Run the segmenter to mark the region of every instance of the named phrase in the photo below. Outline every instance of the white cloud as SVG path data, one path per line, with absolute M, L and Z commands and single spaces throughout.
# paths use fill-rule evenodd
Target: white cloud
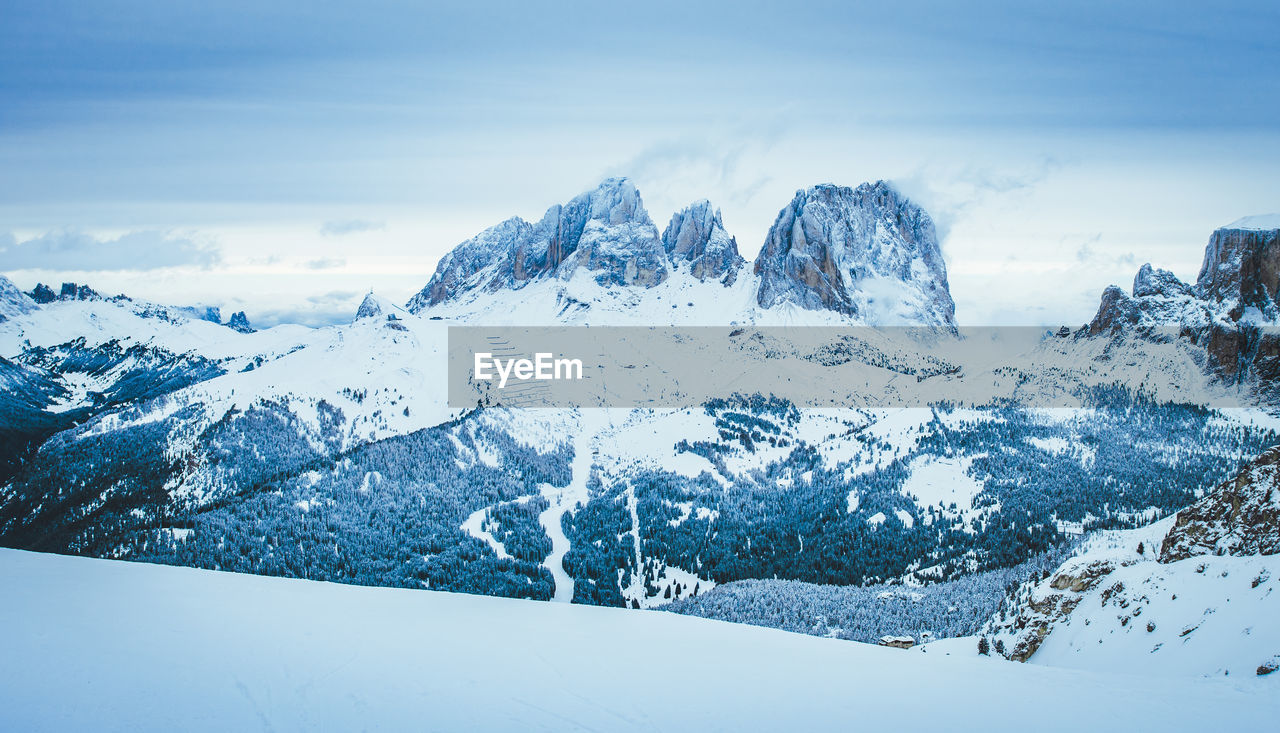
M 77 230 L 58 230 L 18 242 L 12 233 L 0 237 L 0 270 L 49 270 L 104 271 L 149 270 L 173 267 L 193 266 L 208 268 L 221 262 L 221 251 L 213 243 L 159 230 L 131 231 L 114 238 L 102 238 Z
M 386 228 L 385 222 L 358 219 L 327 221 L 320 227 L 320 234 L 324 236 L 342 236 L 355 233 L 382 230 Z

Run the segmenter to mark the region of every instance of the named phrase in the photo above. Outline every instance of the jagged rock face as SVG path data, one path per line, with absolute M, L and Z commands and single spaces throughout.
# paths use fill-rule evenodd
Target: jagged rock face
M 1204 498 L 1178 513 L 1173 527 L 1164 538 L 1159 555 L 1160 562 L 1168 563 L 1200 555 L 1271 555 L 1280 552 L 1280 448 L 1273 448 L 1244 468 L 1236 477 L 1221 484 Z
M 247 334 L 256 332 L 256 329 L 252 328 L 244 311 L 240 311 L 233 314 L 227 324 L 228 327 L 238 332 Z
M 489 228 L 459 245 L 442 259 L 427 286 L 410 300 L 408 307 L 411 312 L 417 312 L 424 308 L 450 299 L 471 288 L 482 287 L 493 289 L 501 286 L 502 280 L 494 271 L 503 267 L 510 259 L 517 244 L 532 235 L 532 226 L 518 217 L 512 217 L 495 226 Z M 486 275 L 490 279 L 481 282 Z
M 53 291 L 42 283 L 37 285 L 32 294 L 33 299 L 40 303 L 49 302 L 53 300 L 93 300 L 102 298 L 99 294 L 88 286 L 69 282 L 63 282 L 59 293 L 53 297 Z
M 1104 290 L 1098 312 L 1088 326 L 1090 335 L 1096 335 L 1100 333 L 1111 332 L 1130 326 L 1139 324 L 1142 314 L 1139 302 L 1129 296 L 1120 288 L 1116 286 L 1109 286 Z
M 580 195 L 565 205 L 551 207 L 533 230 L 533 236 L 517 245 L 513 274 L 519 280 L 531 279 L 551 271 L 565 278 L 578 266 L 597 272 L 596 280 L 602 284 L 653 286 L 667 278 L 666 261 L 657 230 L 644 208 L 638 190 L 625 178 L 607 179 L 592 192 Z
M 36 304 L 46 304 L 57 300 L 57 294 L 48 286 L 42 283 L 38 283 L 29 295 Z
M 409 302 L 408 309 L 415 313 L 433 305 L 451 300 L 468 291 L 518 288 L 531 281 L 549 277 L 567 279 L 580 268 L 590 271 L 601 285 L 649 287 L 663 282 L 668 276 L 668 262 L 659 234 L 644 208 L 638 191 L 626 178 L 607 179 L 593 191 L 579 195 L 566 204 L 552 206 L 538 223 L 531 225 L 517 217 L 508 220 L 461 244 L 442 260 L 429 284 Z
M 1214 232 L 1206 249 L 1205 256 L 1196 287 L 1202 297 L 1221 306 L 1228 311 L 1233 319 L 1239 319 L 1247 309 L 1255 308 L 1268 320 L 1280 319 L 1280 308 L 1277 304 L 1280 293 L 1280 229 L 1263 230 L 1257 229 L 1223 228 Z
M 1280 285 L 1280 247 L 1276 247 L 1280 230 L 1235 225 L 1215 230 L 1206 249 L 1203 264 L 1195 287 L 1187 285 L 1167 271 L 1144 265 L 1135 278 L 1131 297 L 1113 285 L 1104 291 L 1097 313 L 1089 325 L 1089 335 L 1120 334 L 1133 329 L 1168 328 L 1205 350 L 1207 370 L 1229 383 L 1251 382 L 1262 394 L 1280 393 L 1280 337 L 1257 328 L 1260 323 L 1280 321 L 1280 308 L 1277 304 L 1277 289 Z
M 735 239 L 724 228 L 719 211 L 714 209 L 708 201 L 702 199 L 674 215 L 662 235 L 663 246 L 673 265 L 677 269 L 687 266 L 691 274 L 699 280 L 717 279 L 727 286 L 733 283 L 745 261 L 739 253 Z
M 1164 269 L 1154 268 L 1149 263 L 1143 265 L 1135 277 L 1131 296 L 1115 285 L 1104 290 L 1097 313 L 1089 325 L 1089 334 L 1110 333 L 1136 326 L 1149 327 L 1183 325 L 1193 322 L 1197 326 L 1207 323 L 1209 319 L 1206 308 L 1196 296 L 1192 287 L 1178 279 L 1174 274 Z
M 807 309 L 828 309 L 854 317 L 872 325 L 923 324 L 955 330 L 954 303 L 950 295 L 944 263 L 932 220 L 924 211 L 883 182 L 851 188 L 824 184 L 798 192 L 790 204 L 780 212 L 756 261 L 754 270 L 761 278 L 757 301 L 764 308 L 788 302 Z
M 37 307 L 36 303 L 29 297 L 15 286 L 7 277 L 0 275 L 0 322 L 19 315 L 29 312 Z
M 59 298 L 66 300 L 92 300 L 101 298 L 100 294 L 95 291 L 87 285 L 80 285 L 78 286 L 74 283 L 63 283 L 61 292 Z
M 698 282 L 750 290 L 756 303 L 743 303 L 743 317 L 757 318 L 756 307 L 792 306 L 836 313 L 869 325 L 921 325 L 955 331 L 954 307 L 933 223 L 926 213 L 882 182 L 852 188 L 824 185 L 799 192 L 790 206 L 781 212 L 753 269 L 758 276 L 744 288 L 742 270 L 745 263 L 717 210 L 702 200 L 675 214 L 660 237 L 644 209 L 638 191 L 625 179 L 611 179 L 566 204 L 551 207 L 536 225 L 512 218 L 459 245 L 441 261 L 428 285 L 407 303 L 408 310 L 416 314 L 439 304 L 483 308 L 485 293 L 521 289 L 532 283 L 576 282 L 553 288 L 557 312 L 580 314 L 595 302 L 589 286 L 647 288 L 668 282 L 670 272 L 686 272 Z M 613 292 L 599 297 L 613 305 L 626 297 L 628 309 L 643 304 L 643 294 Z M 579 291 L 583 273 L 590 273 L 587 291 Z M 686 287 L 684 278 L 669 285 Z
M 1192 287 L 1178 279 L 1172 272 L 1159 268 L 1153 268 L 1149 262 L 1142 266 L 1135 277 L 1132 289 L 1133 297 L 1157 297 L 1184 298 L 1192 295 Z

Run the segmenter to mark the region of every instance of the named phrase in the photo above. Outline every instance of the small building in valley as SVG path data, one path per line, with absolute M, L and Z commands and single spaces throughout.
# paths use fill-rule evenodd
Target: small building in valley
M 882 636 L 878 645 L 896 648 L 907 649 L 915 645 L 915 641 L 913 637 L 909 636 Z

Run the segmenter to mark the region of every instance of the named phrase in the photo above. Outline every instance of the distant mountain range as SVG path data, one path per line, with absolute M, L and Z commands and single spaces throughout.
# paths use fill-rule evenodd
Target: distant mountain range
M 371 293 L 343 326 L 252 328 L 245 314 L 156 305 L 71 284 L 24 293 L 0 276 L 0 545 L 376 585 L 442 589 L 619 606 L 653 607 L 752 579 L 804 581 L 819 586 L 877 583 L 934 584 L 1017 567 L 1057 548 L 1077 531 L 1139 526 L 1182 509 L 1280 439 L 1280 420 L 1266 410 L 1220 410 L 1193 403 L 1182 387 L 1271 396 L 1280 344 L 1269 330 L 1280 316 L 1280 228 L 1256 218 L 1213 232 L 1195 285 L 1144 265 L 1129 292 L 1109 287 L 1091 324 L 1045 331 L 1012 360 L 992 363 L 994 351 L 966 342 L 957 324 L 941 252 L 930 216 L 885 183 L 803 189 L 780 211 L 754 263 L 746 263 L 711 203 L 697 202 L 677 213 L 660 233 L 630 181 L 612 178 L 530 223 L 511 218 L 458 245 L 404 308 Z M 995 408 L 974 411 L 940 400 L 932 408 L 802 410 L 776 394 L 732 395 L 684 410 L 450 409 L 444 399 L 449 325 L 919 325 L 962 355 L 947 368 L 992 380 Z M 830 378 L 854 360 L 883 383 L 926 378 L 892 344 L 856 335 L 838 345 L 839 360 L 814 360 L 807 377 L 855 397 L 858 387 Z M 1028 396 L 1067 394 L 1078 410 L 1027 410 Z M 765 347 L 742 358 L 773 359 Z

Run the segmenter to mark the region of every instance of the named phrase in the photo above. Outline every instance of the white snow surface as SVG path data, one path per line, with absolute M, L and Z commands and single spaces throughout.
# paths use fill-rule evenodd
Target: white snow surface
M 1078 552 L 1031 591 L 1036 603 L 1065 591 L 1051 587 L 1053 579 L 1061 574 L 1074 575 L 1094 563 L 1107 562 L 1116 568 L 1079 596 L 1079 604 L 1063 619 L 1057 619 L 1041 645 L 1030 658 L 1028 664 L 1136 674 L 1158 678 L 1167 676 L 1242 679 L 1263 683 L 1280 682 L 1280 676 L 1256 677 L 1257 667 L 1280 655 L 1280 628 L 1272 620 L 1280 617 L 1280 556 L 1195 556 L 1173 563 L 1158 563 L 1155 556 L 1177 517 L 1170 516 L 1136 530 L 1113 530 L 1090 533 Z M 1005 635 L 1006 646 L 1013 641 Z
M 1233 222 L 1224 228 L 1228 229 L 1259 230 L 1267 230 L 1280 229 L 1280 213 L 1247 216 Z
M 588 607 L 425 591 L 363 587 L 0 550 L 0 625 L 5 629 L 0 670 L 0 729 L 161 731 L 295 730 L 885 730 L 1136 731 L 1267 730 L 1280 714 L 1273 680 L 1162 678 L 1052 668 L 956 655 L 912 652 L 658 612 Z
M 984 453 L 958 458 L 923 456 L 913 460 L 910 467 L 911 473 L 903 485 L 903 492 L 912 496 L 920 509 L 925 510 L 941 506 L 946 513 L 952 513 L 949 506 L 954 503 L 956 507 L 954 513 L 964 518 L 969 526 L 978 513 L 973 508 L 973 499 L 983 490 L 983 483 L 972 477 L 969 472 L 972 463 Z
M 1029 662 L 1053 666 L 1116 670 L 1154 676 L 1187 675 L 1255 677 L 1259 665 L 1280 654 L 1280 627 L 1274 622 L 1280 615 L 1280 558 L 1257 556 L 1199 556 L 1168 564 L 1144 562 L 1116 569 L 1085 597 L 1066 622 L 1055 627 Z M 1119 588 L 1102 604 L 1102 595 L 1119 584 Z

